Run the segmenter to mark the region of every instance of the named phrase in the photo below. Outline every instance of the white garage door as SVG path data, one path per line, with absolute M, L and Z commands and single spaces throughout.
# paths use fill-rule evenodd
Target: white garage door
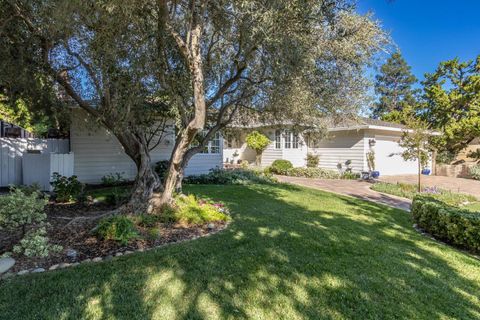
M 398 143 L 400 136 L 385 136 L 375 135 L 376 143 L 375 147 L 376 165 L 376 170 L 380 171 L 381 176 L 382 175 L 416 174 L 418 171 L 418 166 L 417 161 L 404 161 L 401 155 L 402 149 Z

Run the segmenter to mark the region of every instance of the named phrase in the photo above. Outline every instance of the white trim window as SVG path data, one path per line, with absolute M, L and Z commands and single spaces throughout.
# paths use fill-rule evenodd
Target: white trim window
M 221 140 L 221 136 L 219 132 L 217 132 L 214 137 L 213 139 L 212 139 L 208 142 L 200 153 L 201 154 L 220 154 L 221 150 L 220 146 Z M 198 145 L 198 142 L 194 142 L 193 144 L 192 142 L 192 146 Z M 205 135 L 207 133 L 202 131 L 201 135 Z
M 281 149 L 281 130 L 276 130 L 275 133 L 275 149 Z
M 292 136 L 292 148 L 294 149 L 298 149 L 299 147 L 299 137 L 298 133 L 294 132 Z
M 284 148 L 286 149 L 290 149 L 292 146 L 292 132 L 288 131 L 285 131 L 285 139 Z

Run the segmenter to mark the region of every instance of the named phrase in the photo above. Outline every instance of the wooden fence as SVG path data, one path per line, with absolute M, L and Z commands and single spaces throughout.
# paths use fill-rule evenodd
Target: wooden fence
M 69 154 L 69 139 L 43 139 L 25 138 L 21 139 L 9 138 L 0 138 L 0 187 L 6 187 L 10 185 L 16 185 L 25 184 L 24 179 L 23 157 L 30 152 L 36 152 L 42 154 L 48 154 L 52 153 L 61 154 Z M 52 159 L 61 159 L 57 157 L 52 157 Z M 72 161 L 72 169 L 73 167 L 73 159 Z M 38 170 L 44 170 L 39 168 L 38 168 Z

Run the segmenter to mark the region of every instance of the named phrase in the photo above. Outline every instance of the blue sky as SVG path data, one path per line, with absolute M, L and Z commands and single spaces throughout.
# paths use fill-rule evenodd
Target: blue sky
M 397 0 L 393 1 L 381 0 L 358 0 L 358 9 L 362 14 L 370 11 L 374 12 L 374 17 L 382 21 L 383 28 L 388 31 L 396 44 L 411 67 L 414 74 L 421 80 L 425 72 L 434 72 L 439 62 L 458 57 L 462 60 L 474 59 L 480 52 L 480 0 L 415 0 Z

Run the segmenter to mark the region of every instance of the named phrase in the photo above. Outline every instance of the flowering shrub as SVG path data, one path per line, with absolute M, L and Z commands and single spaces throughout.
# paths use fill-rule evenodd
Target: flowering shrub
M 265 173 L 261 171 L 241 169 L 228 170 L 220 169 L 213 169 L 207 174 L 186 177 L 184 180 L 184 183 L 191 184 L 238 184 L 261 183 L 271 183 L 276 181 L 269 173 Z
M 28 231 L 24 238 L 18 244 L 13 247 L 13 252 L 18 254 L 22 254 L 28 257 L 46 257 L 52 252 L 60 252 L 62 249 L 62 247 L 58 245 L 53 245 L 49 244 L 49 239 L 46 235 L 46 230 L 44 226 L 35 230 Z
M 53 174 L 51 184 L 53 187 L 57 202 L 67 202 L 75 200 L 79 196 L 80 196 L 83 191 L 84 185 L 78 181 L 77 176 L 74 175 L 70 177 L 63 176 L 56 172 Z
M 62 248 L 58 246 L 50 245 L 46 236 L 46 221 L 47 216 L 43 210 L 48 201 L 43 198 L 39 192 L 33 191 L 28 194 L 18 188 L 12 188 L 8 195 L 0 197 L 0 230 L 5 229 L 11 232 L 20 231 L 22 238 L 17 245 L 14 245 L 13 252 L 19 254 L 23 254 L 29 257 L 47 257 L 50 251 L 58 251 Z

